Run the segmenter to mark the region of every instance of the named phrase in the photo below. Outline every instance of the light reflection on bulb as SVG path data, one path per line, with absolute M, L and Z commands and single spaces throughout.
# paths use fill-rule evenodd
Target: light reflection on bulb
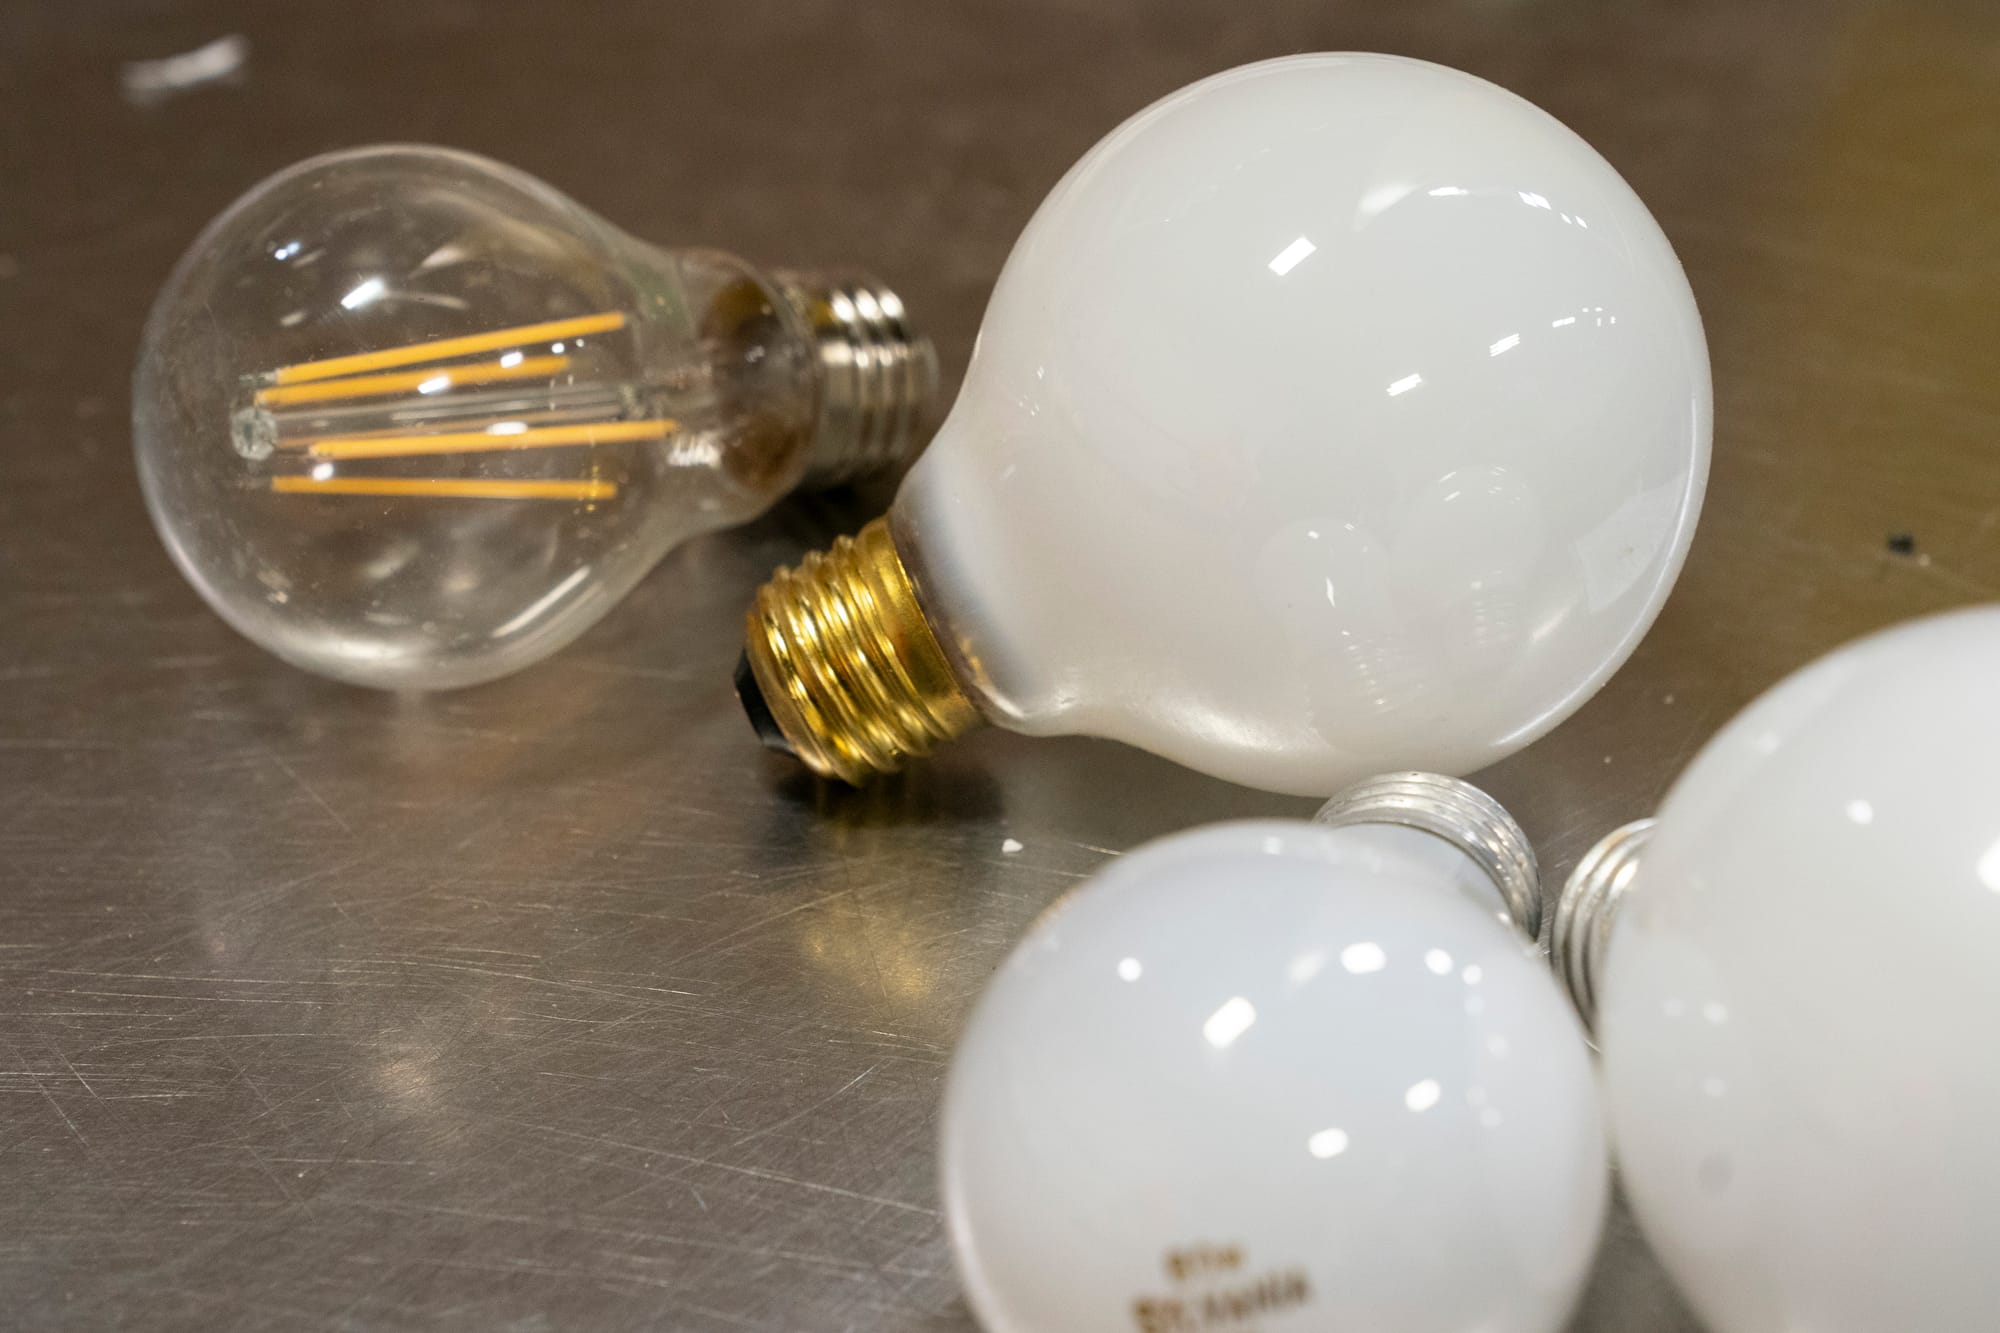
M 1991 1256 L 2000 1246 L 1999 1068 L 1985 1035 L 2000 1007 L 2000 912 L 1991 875 L 2000 823 L 1999 609 L 1982 608 L 1910 623 L 1850 645 L 1783 680 L 1716 735 L 1676 781 L 1655 822 L 1629 826 L 1601 842 L 1569 881 L 1556 917 L 1554 952 L 1579 1007 L 1595 1016 L 1621 1173 L 1640 1224 L 1670 1272 L 1714 1333 L 1875 1333 L 1894 1328 L 1964 1333 L 2000 1327 Z
M 165 544 L 194 586 L 238 630 L 295 665 L 378 687 L 443 688 L 493 678 L 555 652 L 594 622 L 674 545 L 696 534 L 753 517 L 802 480 L 835 481 L 907 455 L 935 378 L 929 346 L 906 330 L 895 298 L 868 285 L 800 275 L 767 277 L 721 252 L 646 247 L 519 171 L 467 154 L 422 147 L 375 147 L 318 157 L 265 180 L 216 220 L 183 258 L 152 310 L 134 382 L 134 436 L 143 491 Z
M 1243 996 L 1234 996 L 1217 1009 L 1203 1024 L 1202 1033 L 1209 1044 L 1217 1048 L 1228 1048 L 1256 1022 L 1256 1007 Z
M 1037 924 L 994 977 L 953 1057 L 942 1117 L 942 1190 L 955 1258 L 972 1311 L 991 1333 L 1127 1327 L 1142 1307 L 1159 1328 L 1205 1303 L 1283 1291 L 1300 1327 L 1393 1327 L 1401 1333 L 1453 1333 L 1470 1328 L 1549 1333 L 1561 1327 L 1589 1266 L 1605 1196 L 1604 1149 L 1587 1051 L 1573 1014 L 1523 936 L 1500 920 L 1498 879 L 1442 833 L 1381 823 L 1382 806 L 1350 804 L 1339 828 L 1277 821 L 1221 825 L 1169 838 L 1121 856 Z M 1483 841 L 1532 871 L 1515 828 Z M 1479 971 L 1483 1011 L 1467 1015 L 1462 969 Z
M 1363 942 L 1348 946 L 1341 951 L 1340 957 L 1343 968 L 1349 972 L 1357 975 L 1378 972 L 1386 965 L 1387 959 L 1381 946 L 1373 942 Z
M 1113 737 L 1252 787 L 1319 795 L 1387 766 L 1470 772 L 1528 743 L 1578 708 L 1630 653 L 1666 597 L 1691 536 L 1706 480 L 1710 429 L 1709 362 L 1698 316 L 1674 253 L 1642 204 L 1602 157 L 1539 110 L 1482 80 L 1421 62 L 1371 55 L 1305 55 L 1234 69 L 1168 96 L 1106 137 L 1056 186 L 1016 245 L 995 289 L 960 399 L 878 531 L 775 578 L 760 596 L 747 639 L 748 704 L 766 738 L 824 773 L 857 782 L 983 720 L 1029 734 Z M 894 655 L 843 651 L 855 626 Z
M 1338 1128 L 1329 1127 L 1312 1134 L 1308 1140 L 1308 1151 L 1316 1158 L 1323 1160 L 1337 1156 L 1346 1151 L 1349 1141 L 1347 1134 Z

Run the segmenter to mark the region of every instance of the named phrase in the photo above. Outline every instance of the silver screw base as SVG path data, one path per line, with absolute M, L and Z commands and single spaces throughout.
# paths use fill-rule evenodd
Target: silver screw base
M 1639 854 L 1657 826 L 1655 819 L 1644 819 L 1621 826 L 1599 841 L 1571 873 L 1560 895 L 1551 928 L 1552 964 L 1587 1029 L 1594 1031 L 1598 984 L 1617 904 L 1630 887 L 1639 865 Z
M 860 273 L 779 273 L 774 275 L 782 293 L 804 318 L 816 342 L 822 367 L 821 400 L 804 487 L 830 487 L 891 470 L 913 459 L 927 440 L 939 385 L 937 357 L 929 339 L 911 328 L 899 297 L 880 283 Z
M 1332 797 L 1314 816 L 1314 822 L 1331 827 L 1373 823 L 1402 825 L 1435 835 L 1462 850 L 1484 870 L 1498 889 L 1510 923 L 1531 942 L 1538 936 L 1541 914 L 1540 876 L 1535 856 L 1527 837 L 1512 816 L 1489 794 L 1460 780 L 1425 772 L 1410 771 L 1381 775 L 1353 785 Z

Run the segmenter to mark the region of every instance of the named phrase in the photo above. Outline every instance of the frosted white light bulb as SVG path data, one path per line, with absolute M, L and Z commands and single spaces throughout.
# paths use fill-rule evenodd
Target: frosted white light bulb
M 1990 607 L 1914 622 L 1846 647 L 1781 682 L 1722 730 L 1677 780 L 1653 825 L 1622 829 L 1571 878 L 1557 916 L 1555 948 L 1581 1008 L 1595 1007 L 1608 1111 L 1625 1187 L 1652 1245 L 1714 1333 L 1976 1332 L 2000 1327 L 2000 1207 L 2000 1066 L 1991 1041 L 2000 1003 L 2000 610 Z
M 1320 795 L 1383 768 L 1478 769 L 1529 743 L 1577 708 L 1624 661 L 1652 620 L 1678 572 L 1703 496 L 1711 434 L 1708 362 L 1698 314 L 1674 253 L 1638 197 L 1590 146 L 1539 109 L 1480 79 L 1427 63 L 1376 55 L 1305 55 L 1233 69 L 1167 97 L 1108 135 L 1058 184 L 1024 232 L 998 281 L 960 399 L 880 528 L 772 580 L 749 622 L 745 700 L 764 733 L 821 772 L 856 781 L 982 719 L 1023 733 L 1110 736 L 1252 787 Z
M 907 329 L 895 298 L 866 284 L 802 275 L 767 277 L 721 252 L 646 247 L 522 172 L 465 153 L 408 146 L 348 150 L 297 165 L 259 184 L 214 222 L 182 260 L 151 312 L 134 384 L 134 434 L 141 481 L 155 523 L 182 572 L 232 626 L 291 663 L 354 683 L 407 688 L 455 687 L 493 678 L 547 656 L 583 632 L 679 541 L 753 517 L 802 480 L 835 482 L 906 455 L 935 380 L 930 346 Z
M 1561 1327 L 1589 1269 L 1606 1195 L 1604 1148 L 1588 1052 L 1576 1019 L 1531 945 L 1534 864 L 1519 830 L 1483 793 L 1432 775 L 1395 774 L 1335 799 L 1318 823 L 1259 821 L 1216 826 L 1167 838 L 1124 855 L 1041 918 L 991 981 L 955 1052 L 942 1111 L 942 1193 L 955 1260 L 970 1307 L 989 1333 L 1070 1333 L 1074 1330 L 1393 1329 L 1400 1333 L 1548 1333 Z M 1509 899 L 1522 928 L 1504 923 Z

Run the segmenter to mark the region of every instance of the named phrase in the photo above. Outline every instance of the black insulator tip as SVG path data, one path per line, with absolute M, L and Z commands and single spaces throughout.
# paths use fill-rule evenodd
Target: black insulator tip
M 744 711 L 763 746 L 777 752 L 796 757 L 796 751 L 779 726 L 768 705 L 746 654 L 739 658 L 734 677 L 736 689 Z

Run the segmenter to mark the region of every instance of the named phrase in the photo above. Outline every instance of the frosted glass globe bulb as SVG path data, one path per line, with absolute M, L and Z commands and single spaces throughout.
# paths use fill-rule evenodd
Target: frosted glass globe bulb
M 941 1188 L 953 1256 L 969 1305 L 988 1333 L 1061 1333 L 1079 1329 L 1366 1328 L 1412 1333 L 1552 1333 L 1562 1327 L 1591 1265 L 1606 1197 L 1605 1151 L 1588 1052 L 1575 1017 L 1507 902 L 1532 907 L 1533 859 L 1517 826 L 1482 792 L 1431 774 L 1392 774 L 1337 797 L 1314 823 L 1257 820 L 1170 836 L 1120 857 L 1038 921 L 987 986 L 954 1052 L 941 1117 Z
M 169 278 L 147 325 L 134 383 L 134 440 L 144 496 L 166 546 L 195 587 L 239 631 L 291 663 L 350 682 L 403 689 L 460 686 L 499 676 L 547 656 L 577 637 L 681 540 L 754 517 L 800 482 L 832 483 L 898 462 L 911 452 L 936 379 L 930 344 L 909 330 L 897 299 L 868 280 L 832 275 L 762 274 L 724 253 L 646 247 L 525 174 L 468 153 L 390 145 L 342 152 L 301 163 L 259 184 L 210 225 Z
M 741 684 L 761 733 L 823 774 L 857 782 L 983 720 L 1024 733 L 1109 736 L 1251 787 L 1322 796 L 1369 773 L 1404 767 L 1468 773 L 1523 747 L 1576 709 L 1629 656 L 1675 580 L 1701 504 L 1710 442 L 1710 377 L 1699 316 L 1674 253 L 1641 202 L 1598 153 L 1545 113 L 1489 83 L 1436 65 L 1379 55 L 1306 55 L 1233 69 L 1169 96 L 1105 137 L 1055 187 L 1019 240 L 997 283 L 959 401 L 882 524 L 772 579 L 750 615 Z
M 1652 1245 L 1713 1333 L 1880 1333 L 1888 1328 L 1963 1333 L 2000 1327 L 2000 1292 L 1990 1257 L 2000 1246 L 1999 1064 L 1989 1039 L 2000 1001 L 2000 690 L 2000 609 L 1984 608 L 1912 622 L 1840 649 L 1778 684 L 1727 725 L 1676 780 L 1656 819 L 1620 829 L 1577 868 L 1557 908 L 1552 945 L 1581 1010 L 1594 1013 L 1612 1134 L 1627 1195 Z

